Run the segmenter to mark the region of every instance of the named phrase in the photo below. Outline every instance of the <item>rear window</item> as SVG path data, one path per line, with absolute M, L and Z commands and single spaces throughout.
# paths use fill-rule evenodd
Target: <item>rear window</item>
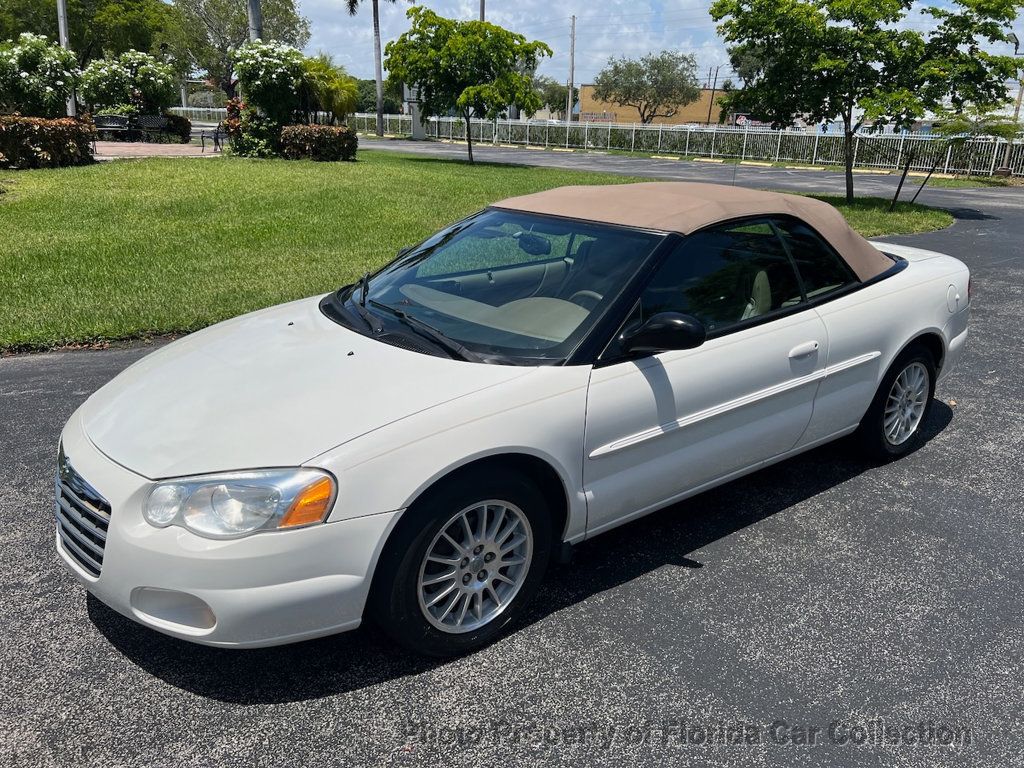
M 793 220 L 783 220 L 775 222 L 781 236 L 796 264 L 808 299 L 812 300 L 845 287 L 856 281 L 854 274 L 842 259 L 820 236 L 804 223 Z

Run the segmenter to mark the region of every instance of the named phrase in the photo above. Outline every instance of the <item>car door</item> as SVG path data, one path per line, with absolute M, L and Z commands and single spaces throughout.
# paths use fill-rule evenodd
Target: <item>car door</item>
M 769 220 L 743 220 L 709 228 L 684 239 L 654 272 L 623 329 L 661 312 L 672 311 L 692 315 L 706 325 L 709 339 L 695 349 L 662 352 L 638 359 L 623 359 L 614 340 L 593 370 L 589 387 L 584 444 L 584 484 L 588 500 L 588 531 L 593 534 L 793 448 L 810 420 L 818 379 L 823 375 L 827 338 L 822 320 L 807 306 L 792 263 Z
M 812 419 L 801 440 L 801 446 L 821 442 L 857 424 L 874 395 L 880 376 L 881 350 L 885 348 L 883 339 L 891 335 L 892 318 L 886 310 L 893 304 L 872 301 L 879 293 L 873 288 L 849 296 L 850 289 L 860 285 L 856 276 L 834 249 L 819 235 L 802 221 L 789 218 L 774 221 L 779 233 L 797 268 L 806 297 L 826 326 L 829 342 L 826 375 L 819 384 Z

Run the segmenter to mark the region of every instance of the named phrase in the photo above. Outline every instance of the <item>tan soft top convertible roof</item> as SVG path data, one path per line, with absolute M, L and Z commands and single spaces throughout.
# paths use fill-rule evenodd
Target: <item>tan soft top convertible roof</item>
M 508 199 L 495 203 L 492 207 L 670 232 L 686 235 L 712 224 L 744 216 L 781 214 L 795 216 L 808 224 L 829 242 L 851 267 L 861 281 L 869 280 L 892 266 L 892 262 L 851 228 L 837 210 L 826 203 L 806 197 L 713 184 L 680 182 L 650 182 L 618 185 L 584 186 L 568 186 Z

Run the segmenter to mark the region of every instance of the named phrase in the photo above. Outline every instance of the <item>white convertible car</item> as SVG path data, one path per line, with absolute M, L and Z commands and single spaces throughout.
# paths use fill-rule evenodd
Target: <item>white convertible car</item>
M 189 641 L 230 647 L 275 645 L 348 630 L 370 617 L 398 642 L 427 655 L 457 654 L 489 642 L 514 620 L 538 588 L 550 559 L 568 546 L 691 495 L 850 433 L 874 458 L 898 457 L 916 444 L 936 386 L 961 355 L 967 334 L 970 274 L 962 262 L 941 254 L 863 240 L 830 205 L 806 198 L 703 184 L 646 183 L 557 189 L 498 202 L 405 251 L 382 270 L 334 293 L 270 308 L 197 332 L 140 360 L 88 399 L 62 430 L 57 480 L 56 549 L 73 574 L 105 604 L 149 627 Z

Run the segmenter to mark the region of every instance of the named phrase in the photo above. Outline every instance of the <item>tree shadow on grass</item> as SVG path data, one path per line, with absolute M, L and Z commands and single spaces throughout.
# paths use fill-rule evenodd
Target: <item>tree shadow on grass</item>
M 872 467 L 841 441 L 798 456 L 655 513 L 576 547 L 572 565 L 553 568 L 539 595 L 517 628 L 526 626 L 599 593 L 604 592 L 667 565 L 699 569 L 702 565 L 688 555 L 847 481 Z M 114 612 L 90 595 L 88 599 L 88 616 L 103 635 L 133 663 L 170 684 L 202 696 L 239 704 L 294 702 L 320 698 L 359 689 L 393 679 L 424 673 L 446 662 L 402 652 L 371 626 L 341 635 L 275 648 L 249 650 L 228 650 L 195 645 L 159 634 Z M 936 400 L 922 431 L 926 441 L 940 433 L 952 421 L 952 409 Z
M 501 169 L 514 168 L 528 170 L 532 170 L 545 167 L 513 162 L 496 161 L 475 159 L 471 164 L 465 154 L 459 155 L 453 153 L 449 156 L 441 156 L 410 154 L 402 156 L 403 161 L 412 164 L 450 166 L 457 165 L 469 168 L 494 169 Z

